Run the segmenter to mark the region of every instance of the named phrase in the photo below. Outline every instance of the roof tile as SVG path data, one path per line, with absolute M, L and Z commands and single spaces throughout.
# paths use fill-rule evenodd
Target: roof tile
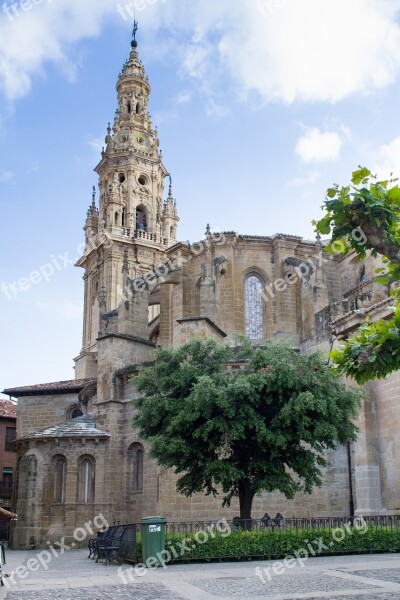
M 13 397 L 29 396 L 51 394 L 59 394 L 71 392 L 80 392 L 85 387 L 96 382 L 96 379 L 82 379 L 78 380 L 72 380 L 40 384 L 31 386 L 12 388 L 4 390 L 3 393 Z
M 86 438 L 91 437 L 95 438 L 102 437 L 110 437 L 109 433 L 103 430 L 97 429 L 95 420 L 92 415 L 85 415 L 50 427 L 30 434 L 18 439 L 31 439 L 54 438 L 58 438 L 62 437 L 67 438 L 71 437 Z
M 17 414 L 17 405 L 14 403 L 8 400 L 1 400 L 0 403 L 0 417 L 11 418 L 16 418 Z

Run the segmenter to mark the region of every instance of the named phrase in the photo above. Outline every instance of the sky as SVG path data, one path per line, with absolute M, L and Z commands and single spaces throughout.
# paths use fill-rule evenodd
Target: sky
M 0 11 L 0 389 L 74 378 L 72 358 L 80 353 L 82 331 L 83 271 L 73 266 L 82 250 L 84 218 L 97 180 L 93 169 L 99 161 L 108 122 L 115 118 L 117 77 L 129 53 L 134 13 L 139 23 L 139 52 L 152 84 L 151 114 L 158 129 L 166 166 L 172 175 L 181 220 L 178 236 L 181 241 L 202 239 L 208 222 L 214 230 L 235 231 L 243 234 L 270 235 L 280 232 L 314 239 L 312 220 L 320 217 L 326 189 L 334 183 L 347 184 L 358 165 L 366 165 L 383 177 L 400 173 L 400 0 L 124 0 L 120 3 L 113 0 L 1 0 Z

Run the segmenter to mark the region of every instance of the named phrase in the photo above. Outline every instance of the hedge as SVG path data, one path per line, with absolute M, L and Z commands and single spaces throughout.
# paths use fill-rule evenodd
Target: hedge
M 304 529 L 261 530 L 253 531 L 232 530 L 230 535 L 208 534 L 208 540 L 202 543 L 205 538 L 205 534 L 180 534 L 166 533 L 166 549 L 170 551 L 172 559 L 170 563 L 200 561 L 206 562 L 218 560 L 223 561 L 260 559 L 264 560 L 282 558 L 293 555 L 300 551 L 307 551 L 310 556 L 322 556 L 340 554 L 394 552 L 400 552 L 400 528 L 396 527 L 374 526 L 369 526 L 366 531 L 354 527 L 331 529 L 325 528 L 308 530 Z M 136 552 L 137 562 L 142 562 L 142 547 L 140 533 L 137 538 Z M 181 543 L 185 543 L 185 551 L 180 547 Z

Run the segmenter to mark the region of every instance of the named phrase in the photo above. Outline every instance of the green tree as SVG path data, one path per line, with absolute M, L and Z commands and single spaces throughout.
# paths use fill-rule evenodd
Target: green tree
M 237 359 L 233 349 L 212 340 L 194 339 L 181 348 L 159 349 L 154 366 L 141 369 L 134 381 L 143 396 L 133 402 L 137 410 L 132 424 L 138 428 L 143 439 L 149 443 L 151 456 L 165 467 L 174 468 L 179 477 L 177 485 L 179 491 L 187 496 L 203 491 L 208 495 L 217 495 L 219 485 L 224 495 L 223 506 L 229 506 L 233 497 L 239 497 L 241 519 L 250 519 L 254 496 L 263 490 L 270 491 L 278 490 L 291 499 L 300 489 L 310 494 L 313 487 L 321 485 L 321 469 L 325 464 L 325 450 L 355 439 L 357 431 L 352 419 L 356 416 L 360 395 L 358 390 L 344 388 L 335 373 L 326 366 L 319 354 L 303 356 L 284 344 L 272 341 L 263 349 L 246 344 L 240 356 L 247 359 L 240 372 L 228 373 L 226 361 Z
M 353 174 L 350 186 L 342 187 L 336 185 L 328 190 L 326 200 L 323 208 L 327 214 L 318 222 L 314 222 L 317 232 L 332 236 L 327 250 L 346 254 L 352 249 L 363 260 L 369 250 L 373 256 L 382 255 L 386 268 L 377 270 L 377 282 L 389 284 L 400 280 L 400 190 L 397 179 L 378 181 L 366 167 L 360 167 Z M 341 373 L 353 378 L 361 384 L 373 379 L 383 378 L 400 368 L 400 298 L 398 290 L 394 297 L 393 308 L 393 318 L 389 320 L 381 320 L 375 323 L 366 322 L 360 329 L 358 334 L 343 347 L 333 351 L 331 357 L 335 366 Z

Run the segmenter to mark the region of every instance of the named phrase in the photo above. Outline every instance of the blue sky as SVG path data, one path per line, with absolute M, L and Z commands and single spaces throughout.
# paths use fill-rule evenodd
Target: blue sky
M 201 240 L 208 221 L 216 229 L 264 235 L 282 232 L 313 238 L 312 219 L 319 216 L 325 189 L 334 182 L 347 183 L 352 169 L 364 163 L 386 177 L 392 171 L 400 175 L 400 33 L 398 0 L 151 0 L 40 0 L 0 5 L 0 211 L 1 227 L 0 311 L 1 317 L 0 388 L 74 378 L 72 357 L 80 352 L 83 293 L 82 272 L 72 266 L 82 245 L 84 217 L 97 181 L 93 170 L 99 159 L 108 121 L 113 121 L 116 104 L 115 82 L 129 49 L 134 3 L 139 23 L 139 50 L 152 84 L 151 112 L 158 127 L 166 166 L 172 173 L 181 219 L 179 239 Z M 9 286 L 35 271 L 42 272 L 36 283 L 14 295 Z

